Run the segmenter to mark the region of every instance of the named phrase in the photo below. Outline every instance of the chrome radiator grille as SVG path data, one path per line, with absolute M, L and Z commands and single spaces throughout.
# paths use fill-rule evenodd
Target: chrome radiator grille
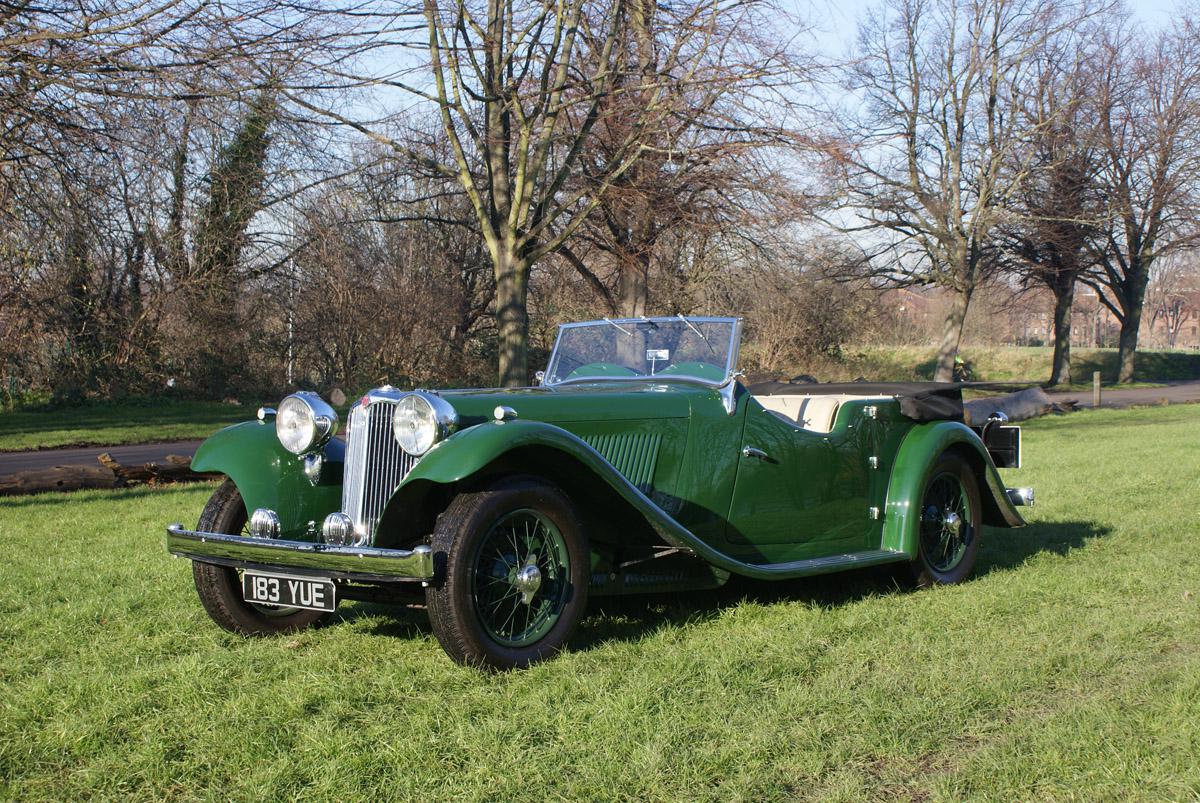
M 405 453 L 393 437 L 392 422 L 395 404 L 391 401 L 375 401 L 366 406 L 358 404 L 353 407 L 349 416 L 342 502 L 342 511 L 352 519 L 356 531 L 366 535 L 368 544 L 374 541 L 375 531 L 384 508 L 394 490 L 416 463 L 417 459 Z

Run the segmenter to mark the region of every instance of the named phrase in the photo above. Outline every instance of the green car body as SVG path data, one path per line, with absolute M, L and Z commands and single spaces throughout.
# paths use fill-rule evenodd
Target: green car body
M 736 574 L 757 579 L 788 579 L 883 563 L 911 563 L 919 558 L 923 500 L 934 467 L 951 455 L 973 475 L 979 503 L 970 502 L 973 526 L 1014 527 L 1024 523 L 1013 502 L 1024 498 L 1005 489 L 984 439 L 960 420 L 919 421 L 903 413 L 901 400 L 879 392 L 862 397 L 842 396 L 828 425 L 812 429 L 781 414 L 736 379 L 731 358 L 725 381 L 704 383 L 664 376 L 604 378 L 505 390 L 447 390 L 436 394 L 456 415 L 454 430 L 409 465 L 384 502 L 368 542 L 350 546 L 323 543 L 323 522 L 343 506 L 347 443 L 329 438 L 315 454 L 300 457 L 283 447 L 269 416 L 222 430 L 204 442 L 193 459 L 194 470 L 227 474 L 249 512 L 264 508 L 274 513 L 273 528 L 223 548 L 203 542 L 204 534 L 172 526 L 167 545 L 175 554 L 240 570 L 299 571 L 338 582 L 340 596 L 353 597 L 356 587 L 394 588 L 397 583 L 441 584 L 446 564 L 431 536 L 457 497 L 503 486 L 513 478 L 551 487 L 571 501 L 588 549 L 587 595 L 712 588 Z M 479 661 L 496 665 L 524 665 L 527 661 Z M 797 385 L 797 395 L 815 389 Z

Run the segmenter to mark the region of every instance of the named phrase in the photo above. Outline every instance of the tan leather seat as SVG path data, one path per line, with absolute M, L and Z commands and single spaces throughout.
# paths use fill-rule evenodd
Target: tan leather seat
M 883 398 L 878 396 L 830 395 L 784 395 L 756 396 L 755 399 L 765 408 L 808 430 L 821 433 L 827 433 L 833 430 L 840 406 L 847 401 L 868 399 L 879 400 Z

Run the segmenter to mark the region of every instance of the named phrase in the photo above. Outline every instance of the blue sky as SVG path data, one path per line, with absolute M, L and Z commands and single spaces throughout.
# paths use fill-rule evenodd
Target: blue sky
M 825 51 L 831 54 L 842 54 L 853 44 L 858 20 L 865 9 L 872 7 L 878 0 L 811 0 L 809 17 L 817 28 L 813 35 Z M 1156 28 L 1166 24 L 1179 4 L 1176 0 L 1126 0 L 1126 4 L 1137 18 L 1147 25 Z M 806 6 L 806 0 L 793 0 L 800 9 Z

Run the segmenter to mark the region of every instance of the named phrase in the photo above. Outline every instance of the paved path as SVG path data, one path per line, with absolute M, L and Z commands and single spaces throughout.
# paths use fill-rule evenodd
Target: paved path
M 200 440 L 161 443 L 108 447 L 70 448 L 20 452 L 0 452 L 0 475 L 11 474 L 24 471 L 50 468 L 62 465 L 77 465 L 98 466 L 98 455 L 108 451 L 120 464 L 139 465 L 151 462 L 165 462 L 166 456 L 174 454 L 192 456 L 201 442 Z
M 1159 403 L 1164 397 L 1169 404 L 1200 402 L 1200 381 L 1168 382 L 1165 387 L 1121 389 L 1112 390 L 1101 388 L 1101 408 L 1124 408 L 1134 405 L 1147 405 Z M 1061 393 L 1059 392 L 1047 393 L 1052 401 L 1059 402 L 1069 399 L 1077 400 L 1079 406 L 1091 408 L 1093 399 L 1091 388 L 1082 391 Z

